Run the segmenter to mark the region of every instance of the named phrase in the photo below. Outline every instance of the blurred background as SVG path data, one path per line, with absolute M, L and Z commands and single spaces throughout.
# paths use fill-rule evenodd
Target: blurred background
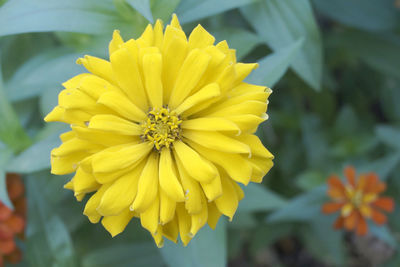
M 28 217 L 24 237 L 16 242 L 24 257 L 17 266 L 49 267 L 166 266 L 172 267 L 233 266 L 351 266 L 400 266 L 399 242 L 400 238 L 400 103 L 400 1 L 394 0 L 130 0 L 0 0 L 0 200 L 7 205 L 11 203 L 6 188 L 6 173 L 19 173 L 23 178 L 28 206 Z M 215 232 L 205 226 L 187 248 L 168 242 L 159 250 L 137 219 L 131 222 L 124 233 L 113 238 L 99 225 L 92 225 L 82 213 L 84 204 L 76 202 L 73 193 L 62 188 L 70 177 L 54 176 L 49 173 L 51 149 L 61 143 L 57 136 L 69 127 L 55 123 L 45 124 L 42 119 L 57 103 L 57 95 L 62 88 L 61 83 L 85 70 L 74 62 L 85 53 L 107 59 L 107 48 L 114 29 L 119 29 L 125 39 L 137 38 L 148 23 L 161 19 L 168 24 L 172 13 L 177 14 L 187 34 L 200 22 L 218 41 L 227 40 L 229 45 L 237 50 L 237 59 L 243 62 L 259 62 L 260 66 L 246 81 L 273 88 L 268 113 L 271 118 L 260 126 L 257 133 L 265 145 L 275 156 L 275 165 L 261 185 L 250 184 L 245 190 L 246 195 L 232 222 L 221 219 Z M 382 227 L 370 226 L 369 234 L 362 238 L 331 228 L 336 216 L 326 216 L 319 211 L 326 200 L 326 178 L 333 173 L 342 174 L 343 168 L 349 164 L 355 166 L 358 172 L 373 171 L 389 184 L 387 194 L 396 200 L 396 210 L 390 215 L 388 224 Z

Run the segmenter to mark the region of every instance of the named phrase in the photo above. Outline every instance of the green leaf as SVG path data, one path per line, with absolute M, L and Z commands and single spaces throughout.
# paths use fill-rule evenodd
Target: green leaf
M 326 182 L 326 175 L 318 171 L 312 170 L 308 170 L 304 172 L 297 176 L 295 180 L 297 185 L 302 189 L 306 191 L 310 190 Z
M 267 217 L 267 222 L 272 222 L 297 221 L 308 221 L 312 220 L 316 216 L 323 216 L 320 211 L 322 205 L 325 198 L 326 186 L 324 185 L 315 188 L 308 192 L 302 194 L 295 197 L 282 208 L 274 212 Z
M 41 141 L 36 143 L 27 149 L 15 158 L 11 160 L 7 167 L 7 171 L 11 172 L 26 173 L 34 172 L 49 168 L 50 168 L 50 154 L 51 150 L 59 145 L 60 141 L 57 134 L 54 134 Z
M 148 20 L 151 24 L 152 23 L 154 22 L 150 6 L 150 0 L 126 0 L 128 4 L 129 4 Z
M 343 236 L 341 231 L 335 231 L 331 228 L 336 219 L 335 215 L 331 216 L 327 216 L 322 214 L 312 219 L 306 227 L 301 229 L 301 231 L 298 231 L 302 239 L 306 246 L 308 251 L 310 251 L 313 256 L 322 261 L 330 266 L 345 266 L 345 248 L 343 240 Z
M 365 164 L 360 166 L 357 169 L 360 173 L 365 172 L 374 172 L 378 174 L 380 178 L 380 179 L 384 181 L 388 179 L 390 174 L 392 173 L 399 164 L 400 162 L 400 152 L 394 152 L 396 153 L 391 153 L 386 156 L 379 159 L 378 160 L 366 163 Z
M 366 1 L 362 0 L 337 0 L 333 1 L 319 0 L 313 0 L 314 5 L 322 14 L 347 25 L 355 27 L 363 30 L 376 31 L 388 31 L 394 29 L 399 20 L 398 13 L 392 0 L 370 0 Z
M 21 125 L 18 117 L 12 106 L 9 102 L 6 96 L 3 83 L 1 65 L 0 68 L 0 128 L 0 141 L 4 142 L 9 147 L 16 153 L 26 148 L 31 142 L 29 137 L 24 130 Z
M 11 157 L 12 156 L 12 152 L 0 143 L 0 201 L 10 208 L 13 209 L 13 205 L 8 195 L 6 183 L 6 175 L 5 168 L 8 161 Z
M 189 4 L 179 6 L 177 11 L 179 18 L 182 23 L 186 23 L 202 19 L 211 16 L 233 9 L 259 1 L 260 0 L 220 0 L 216 2 L 215 0 L 204 0 L 202 1 L 192 1 L 190 6 Z
M 262 185 L 258 184 L 251 183 L 247 186 L 243 187 L 243 189 L 245 196 L 240 203 L 237 211 L 241 213 L 252 212 L 269 211 L 278 209 L 286 205 L 286 201 L 275 193 L 271 191 Z
M 137 267 L 156 266 L 164 267 L 163 261 L 154 243 L 140 243 L 138 244 L 122 244 L 110 245 L 109 247 L 92 251 L 87 255 L 83 257 L 82 262 L 82 267 L 107 267 L 111 266 L 118 267 L 128 267 L 133 266 Z
M 226 40 L 231 48 L 236 49 L 236 55 L 238 59 L 242 58 L 252 51 L 254 47 L 261 43 L 260 38 L 255 34 L 249 31 L 243 29 L 237 28 L 231 28 L 228 27 L 212 31 L 212 33 L 216 38 L 216 39 L 221 41 Z
M 292 44 L 288 46 L 278 50 L 271 54 L 265 57 L 259 61 L 259 67 L 254 71 L 250 75 L 247 79 L 249 82 L 257 84 L 264 84 L 269 87 L 273 87 L 282 77 L 286 72 L 290 64 L 291 64 L 303 45 L 305 39 L 300 39 Z
M 60 0 L 54 0 L 50 1 L 42 0 L 13 0 L 5 3 L 0 9 L 0 36 L 31 32 L 38 32 L 61 31 L 76 32 L 92 34 L 101 34 L 107 32 L 111 32 L 116 25 L 123 24 L 114 8 L 112 0 L 104 0 L 100 1 L 94 0 L 70 0 L 66 1 Z
M 168 240 L 160 251 L 166 263 L 169 267 L 205 267 L 203 266 L 212 267 L 225 267 L 227 263 L 226 260 L 227 251 L 226 236 L 226 223 L 224 220 L 220 220 L 215 230 L 213 230 L 207 226 L 203 227 L 187 247 L 183 247 L 180 243 L 176 244 Z
M 282 47 L 289 46 L 304 37 L 304 45 L 299 52 L 291 65 L 296 73 L 312 87 L 318 91 L 320 88 L 322 73 L 322 47 L 320 35 L 309 0 L 267 0 L 241 8 L 242 13 L 258 34 L 275 52 Z
M 36 242 L 32 243 L 33 240 L 42 239 L 40 242 L 43 248 L 49 248 L 44 252 L 51 256 L 45 259 L 49 261 L 45 266 L 69 267 L 73 267 L 77 266 L 75 253 L 70 235 L 65 225 L 58 215 L 53 211 L 52 204 L 54 204 L 43 196 L 42 190 L 39 190 L 38 181 L 42 180 L 37 178 L 35 179 L 28 179 L 28 195 L 29 211 L 28 238 L 28 250 L 33 257 L 32 258 L 36 266 L 41 266 L 36 261 L 41 258 L 38 254 L 43 252 L 35 250 Z
M 373 68 L 383 73 L 400 79 L 400 72 L 398 71 L 400 68 L 400 53 L 397 52 L 400 50 L 400 37 L 396 35 L 387 33 L 383 34 L 371 34 L 359 31 L 344 31 L 337 34 L 335 37 L 338 44 L 349 50 L 353 54 Z
M 400 129 L 387 125 L 379 125 L 375 128 L 375 132 L 380 141 L 387 145 L 400 150 Z
M 160 19 L 165 22 L 170 21 L 173 14 L 178 5 L 181 1 L 182 0 L 151 0 L 151 8 L 153 15 L 154 18 Z
M 62 83 L 80 73 L 85 72 L 83 68 L 75 63 L 82 54 L 69 53 L 64 49 L 57 49 L 39 54 L 26 62 L 18 69 L 10 80 L 6 84 L 7 95 L 11 101 L 19 101 L 37 96 L 47 89 L 53 89 L 58 92 L 57 88 L 62 89 L 61 83 Z

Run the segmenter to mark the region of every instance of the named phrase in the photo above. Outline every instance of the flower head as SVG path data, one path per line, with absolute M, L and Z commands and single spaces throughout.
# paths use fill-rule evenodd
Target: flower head
M 214 45 L 215 38 L 199 25 L 193 30 L 188 39 L 182 29 L 175 15 L 170 24 L 164 29 L 160 20 L 153 26 L 149 25 L 139 39 L 124 41 L 116 30 L 109 47 L 110 61 L 88 56 L 78 60 L 90 73 L 80 74 L 63 84 L 65 88 L 59 95 L 59 104 L 44 120 L 49 121 L 61 121 L 71 125 L 72 130 L 61 135 L 62 145 L 51 152 L 52 174 L 77 173 L 65 187 L 74 191 L 79 202 L 86 194 L 95 192 L 87 202 L 84 212 L 92 223 L 100 222 L 114 236 L 122 232 L 133 217 L 139 217 L 142 225 L 150 232 L 159 246 L 163 245 L 163 236 L 176 242 L 178 234 L 185 245 L 207 223 L 214 228 L 221 214 L 232 218 L 244 194 L 238 183 L 260 182 L 272 166 L 273 156 L 253 133 L 261 122 L 266 120 L 267 99 L 271 92 L 270 88 L 244 83 L 244 78 L 258 65 L 237 63 L 234 50 L 230 49 L 225 40 Z
M 327 194 L 332 198 L 333 202 L 327 203 L 323 205 L 322 210 L 326 214 L 340 211 L 340 215 L 334 225 L 335 229 L 345 228 L 350 231 L 354 231 L 359 235 L 365 235 L 369 230 L 365 219 L 372 219 L 376 224 L 381 225 L 386 223 L 387 218 L 381 211 L 392 212 L 394 208 L 394 204 L 393 199 L 386 197 L 379 197 L 379 194 L 385 191 L 386 187 L 385 183 L 380 181 L 378 176 L 374 173 L 360 174 L 357 179 L 354 167 L 347 167 L 344 171 L 346 177 L 347 183 L 343 183 L 337 176 L 333 175 L 328 180 L 329 188 Z
M 17 263 L 21 258 L 21 252 L 16 245 L 15 240 L 15 236 L 20 235 L 18 236 L 22 237 L 24 229 L 26 213 L 24 191 L 24 187 L 22 182 L 18 175 L 14 174 L 7 174 L 7 190 L 10 198 L 14 206 L 14 210 L 12 210 L 0 201 L 0 266 L 4 266 L 4 262 Z

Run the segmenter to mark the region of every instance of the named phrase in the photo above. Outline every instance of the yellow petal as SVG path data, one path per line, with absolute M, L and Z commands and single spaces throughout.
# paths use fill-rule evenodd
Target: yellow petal
M 121 46 L 124 42 L 120 34 L 119 30 L 114 30 L 113 35 L 113 37 L 109 45 L 109 55 L 112 55 L 113 53 L 114 52 L 120 48 L 120 44 Z
M 208 131 L 224 131 L 237 133 L 238 136 L 241 132 L 239 128 L 239 127 L 232 122 L 223 118 L 213 117 L 203 117 L 205 118 L 200 118 L 182 121 L 184 122 L 181 125 L 182 128 L 187 129 L 193 130 Z
M 240 95 L 246 94 L 265 93 L 268 98 L 272 91 L 270 88 L 263 86 L 256 85 L 243 82 L 241 82 L 241 83 L 234 87 L 229 93 L 230 96 L 233 97 L 242 96 Z M 261 101 L 264 102 L 266 101 Z
M 191 226 L 191 218 L 185 209 L 184 204 L 182 203 L 178 203 L 177 206 L 177 210 L 178 222 L 180 237 L 184 246 L 186 246 L 190 242 L 191 238 L 189 235 Z
M 85 172 L 82 168 L 78 168 L 75 175 L 73 179 L 74 183 L 74 190 L 76 194 L 87 193 L 97 190 L 100 186 L 101 185 L 97 183 L 92 174 Z
M 100 220 L 101 216 L 97 211 L 97 208 L 100 202 L 103 195 L 110 186 L 112 184 L 105 184 L 107 185 L 102 185 L 95 194 L 93 194 L 87 202 L 84 209 L 83 214 L 87 216 L 92 223 L 96 223 Z
M 185 193 L 185 207 L 189 214 L 194 214 L 199 213 L 202 209 L 201 194 L 202 196 L 202 189 L 197 181 L 192 178 L 188 173 L 183 166 L 183 165 L 179 159 L 177 159 L 177 164 L 182 185 L 183 188 Z
M 134 144 L 124 146 L 109 150 L 108 149 L 98 153 L 93 157 L 92 164 L 94 172 L 110 172 L 123 169 L 129 166 L 134 164 L 138 161 L 144 158 L 150 151 L 153 147 L 151 143 L 147 142 L 146 143 Z
M 174 150 L 177 156 L 188 173 L 190 173 L 193 178 L 200 182 L 211 182 L 211 180 L 215 178 L 217 174 L 211 163 L 198 154 L 197 152 L 181 141 L 175 141 L 174 144 Z
M 224 175 L 221 175 L 221 181 L 223 193 L 221 196 L 214 201 L 219 211 L 223 214 L 229 217 L 229 219 L 231 222 L 236 211 L 238 204 L 238 197 L 236 191 L 228 177 Z
M 242 133 L 251 133 L 249 134 L 256 132 L 257 129 L 260 124 L 265 121 L 268 117 L 267 115 L 263 116 L 258 116 L 250 114 L 244 114 L 246 115 L 229 116 L 223 117 L 231 121 L 237 125 L 241 130 Z
M 348 203 L 344 205 L 341 210 L 341 215 L 344 217 L 346 217 L 350 215 L 350 214 L 354 209 L 353 205 L 350 203 Z
M 91 143 L 89 141 L 83 140 L 76 138 L 72 138 L 72 139 L 65 141 L 61 146 L 57 148 L 52 150 L 52 151 L 51 155 L 60 157 L 67 156 L 70 154 L 80 152 L 95 153 L 104 148 L 105 147 L 97 144 Z
M 124 230 L 128 224 L 134 216 L 134 212 L 131 212 L 128 208 L 117 216 L 108 216 L 103 218 L 102 223 L 102 224 L 107 231 L 114 237 L 124 231 Z
M 236 85 L 243 81 L 250 73 L 252 71 L 258 68 L 258 64 L 256 63 L 236 63 L 235 66 L 236 80 L 234 81 L 234 85 Z
M 218 175 L 209 183 L 200 183 L 201 186 L 209 202 L 213 201 L 221 196 L 223 192 L 222 189 L 221 181 L 220 176 L 218 171 Z
M 169 222 L 174 218 L 176 206 L 176 201 L 169 197 L 163 190 L 159 189 L 160 191 L 160 222 L 163 226 L 164 225 Z
M 81 83 L 85 78 L 90 77 L 97 77 L 98 79 L 102 79 L 101 78 L 91 74 L 87 73 L 83 73 L 75 76 L 63 83 L 62 84 L 64 88 L 69 89 L 74 89 L 78 88 Z
M 60 139 L 62 142 L 66 142 L 74 138 L 75 136 L 76 138 L 76 134 L 72 131 L 68 131 L 68 132 L 63 133 L 60 135 Z
M 208 149 L 192 142 L 188 143 L 199 153 L 204 156 L 209 160 L 217 164 L 223 168 L 228 174 L 232 179 L 245 185 L 248 184 L 252 175 L 252 165 L 245 159 L 241 156 L 236 154 L 219 152 L 219 151 Z
M 148 110 L 147 98 L 143 86 L 142 80 L 138 66 L 137 61 L 135 61 L 135 57 L 125 48 L 122 48 L 112 54 L 110 58 L 111 63 L 114 74 L 121 88 L 133 103 L 137 106 L 143 110 Z
M 124 117 L 128 119 L 136 122 L 140 122 L 144 121 L 147 117 L 145 113 L 138 107 L 134 104 L 125 96 L 119 93 L 115 92 L 109 92 L 102 94 L 97 102 L 106 106 L 119 114 Z
M 65 156 L 61 156 L 51 155 L 51 172 L 52 174 L 61 175 L 68 174 L 74 172 L 77 168 L 78 167 L 78 163 L 87 156 L 89 155 L 88 153 L 84 152 L 75 152 L 77 153 L 72 153 Z
M 215 229 L 219 219 L 222 214 L 221 213 L 216 206 L 214 202 L 210 202 L 212 203 L 208 203 L 208 222 L 209 226 L 213 229 Z
M 193 49 L 195 50 L 190 51 L 183 64 L 178 74 L 174 88 L 172 90 L 169 105 L 171 108 L 175 108 L 181 104 L 185 99 L 192 91 L 195 87 L 204 73 L 206 69 L 211 58 L 207 53 L 198 49 Z
M 253 166 L 253 171 L 251 179 L 251 182 L 260 183 L 261 183 L 263 178 L 268 171 L 273 167 L 273 163 L 272 159 L 264 158 L 254 156 L 251 158 L 246 160 Z
M 123 135 L 143 135 L 143 128 L 137 124 L 113 115 L 101 114 L 103 115 L 96 115 L 92 117 L 88 126 L 91 129 L 95 129 L 108 132 L 111 132 Z
M 170 222 L 163 226 L 163 233 L 165 236 L 165 237 L 174 242 L 177 243 L 177 238 L 179 234 L 179 230 L 177 216 L 175 216 L 173 220 L 170 221 Z
M 143 60 L 143 70 L 145 83 L 145 87 L 147 92 L 147 96 L 152 107 L 155 108 L 161 108 L 163 104 L 163 87 L 161 78 L 162 70 L 162 58 L 160 53 L 156 54 L 148 54 L 144 55 Z
M 252 114 L 258 116 L 260 116 L 267 111 L 267 104 L 259 101 L 247 101 L 242 103 L 235 105 L 223 108 L 213 112 L 213 111 L 209 112 L 208 109 L 199 115 L 208 116 L 231 116 L 247 114 Z
M 164 34 L 163 33 L 163 25 L 162 21 L 158 19 L 155 24 L 154 29 L 154 45 L 160 49 L 162 48 Z
M 84 58 L 80 58 L 77 60 L 77 64 L 81 64 L 90 72 L 112 83 L 114 83 L 114 77 L 110 62 L 107 61 L 99 58 L 86 55 L 85 54 Z
M 208 209 L 207 202 L 204 196 L 203 195 L 201 200 L 203 209 L 198 213 L 193 215 L 191 215 L 191 227 L 189 235 L 192 237 L 194 237 L 199 230 L 207 223 L 208 215 Z
M 84 140 L 89 141 L 96 144 L 102 145 L 107 147 L 112 146 L 131 143 L 139 143 L 140 139 L 138 136 L 129 136 L 106 132 L 93 129 L 90 129 L 86 127 L 72 126 L 71 128 L 78 138 Z
M 163 231 L 163 227 L 160 225 L 159 225 L 157 230 L 155 234 L 152 234 L 152 236 L 158 248 L 162 248 L 164 246 Z
M 187 116 L 192 115 L 189 113 L 184 112 L 188 110 L 190 110 L 189 109 L 210 99 L 220 95 L 220 92 L 218 84 L 214 83 L 213 83 L 204 87 L 200 90 L 194 94 L 185 99 L 183 103 L 178 106 L 175 110 L 178 114 L 184 113 Z
M 181 29 L 182 29 L 177 16 L 175 15 L 177 14 L 172 14 L 172 19 L 170 23 L 170 25 L 176 28 Z
M 158 165 L 159 157 L 157 152 L 151 153 L 143 170 L 139 178 L 138 191 L 137 195 L 130 208 L 138 213 L 142 213 L 143 212 L 150 207 L 150 206 L 155 200 L 158 194 L 159 181 L 158 174 Z
M 255 135 L 248 134 L 244 134 L 240 136 L 237 139 L 244 143 L 248 145 L 250 147 L 253 156 L 257 156 L 266 158 L 273 159 L 274 157 L 264 146 L 259 138 Z
M 130 204 L 132 203 L 136 196 L 138 189 L 138 184 L 141 173 L 144 167 L 144 161 L 140 164 L 137 167 L 118 178 L 104 194 L 99 205 L 97 209 L 100 214 L 104 216 L 111 216 L 120 214 L 123 210 L 129 209 Z
M 83 78 L 77 88 L 78 90 L 83 92 L 87 95 L 89 96 L 95 101 L 104 93 L 110 91 L 119 91 L 121 90 L 111 84 L 107 81 L 97 76 L 93 75 L 88 75 L 87 77 Z
M 163 70 L 162 75 L 164 91 L 163 97 L 164 103 L 168 103 L 170 98 L 171 92 L 175 84 L 176 78 L 186 57 L 188 49 L 188 44 L 184 32 L 170 26 L 167 26 L 165 33 L 162 50 L 163 58 Z
M 210 34 L 199 24 L 196 28 L 194 28 L 189 37 L 189 49 L 191 50 L 197 48 L 204 48 L 213 44 L 215 40 L 215 38 Z
M 149 207 L 143 212 L 140 215 L 141 225 L 146 229 L 152 234 L 156 234 L 159 224 L 159 217 L 160 211 L 159 213 L 160 205 L 160 201 L 158 196 L 156 196 L 156 197 Z
M 96 104 L 95 100 L 88 95 L 81 91 L 76 89 L 64 89 L 59 93 L 58 98 L 58 102 L 60 107 L 73 109 L 76 108 L 76 109 L 85 108 L 90 105 L 94 105 Z
M 159 175 L 160 185 L 164 192 L 168 194 L 171 198 L 178 202 L 184 201 L 184 196 L 182 187 L 175 173 L 174 166 L 172 159 L 171 154 L 169 149 L 164 147 L 160 153 L 159 170 Z
M 154 32 L 152 27 L 153 26 L 149 24 L 146 28 L 142 35 L 137 39 L 137 43 L 138 43 L 140 47 L 148 47 L 153 45 L 154 41 Z
M 232 153 L 246 153 L 250 154 L 251 152 L 249 146 L 232 138 L 217 132 L 201 131 L 196 131 L 184 129 L 181 134 L 186 138 L 196 143 L 208 148 L 223 152 Z
M 132 171 L 140 164 L 146 161 L 146 157 L 128 167 L 117 171 L 101 173 L 101 172 L 94 173 L 94 176 L 97 182 L 101 184 L 105 184 L 108 183 L 113 182 L 119 178 Z M 87 158 L 84 160 L 80 162 L 80 165 L 84 170 L 86 166 L 83 165 L 87 164 L 90 164 L 91 167 L 92 163 L 91 160 Z M 89 162 L 85 163 L 86 160 L 87 159 L 88 159 Z M 93 167 L 91 171 L 93 172 Z

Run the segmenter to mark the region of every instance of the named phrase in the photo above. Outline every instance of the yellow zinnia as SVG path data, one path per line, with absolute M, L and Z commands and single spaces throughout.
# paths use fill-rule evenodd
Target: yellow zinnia
M 229 48 L 225 40 L 214 46 L 215 38 L 199 25 L 187 38 L 174 14 L 170 25 L 164 29 L 161 21 L 147 27 L 141 37 L 124 42 L 117 30 L 109 46 L 110 61 L 88 56 L 78 60 L 90 73 L 79 74 L 63 84 L 66 89 L 60 92 L 58 105 L 46 116 L 45 121 L 59 121 L 70 124 L 72 130 L 61 135 L 62 145 L 51 152 L 51 173 L 61 175 L 76 172 L 74 178 L 64 186 L 74 191 L 78 202 L 87 194 L 93 192 L 86 205 L 84 213 L 92 223 L 102 222 L 103 226 L 114 236 L 122 232 L 133 217 L 139 217 L 142 225 L 150 232 L 158 246 L 162 246 L 164 236 L 176 242 L 179 233 L 185 246 L 206 222 L 214 229 L 221 214 L 232 218 L 244 194 L 237 182 L 247 185 L 250 181 L 259 183 L 272 166 L 272 155 L 254 134 L 258 125 L 266 119 L 267 99 L 271 92 L 270 88 L 244 83 L 244 79 L 258 64 L 236 63 L 235 50 Z

